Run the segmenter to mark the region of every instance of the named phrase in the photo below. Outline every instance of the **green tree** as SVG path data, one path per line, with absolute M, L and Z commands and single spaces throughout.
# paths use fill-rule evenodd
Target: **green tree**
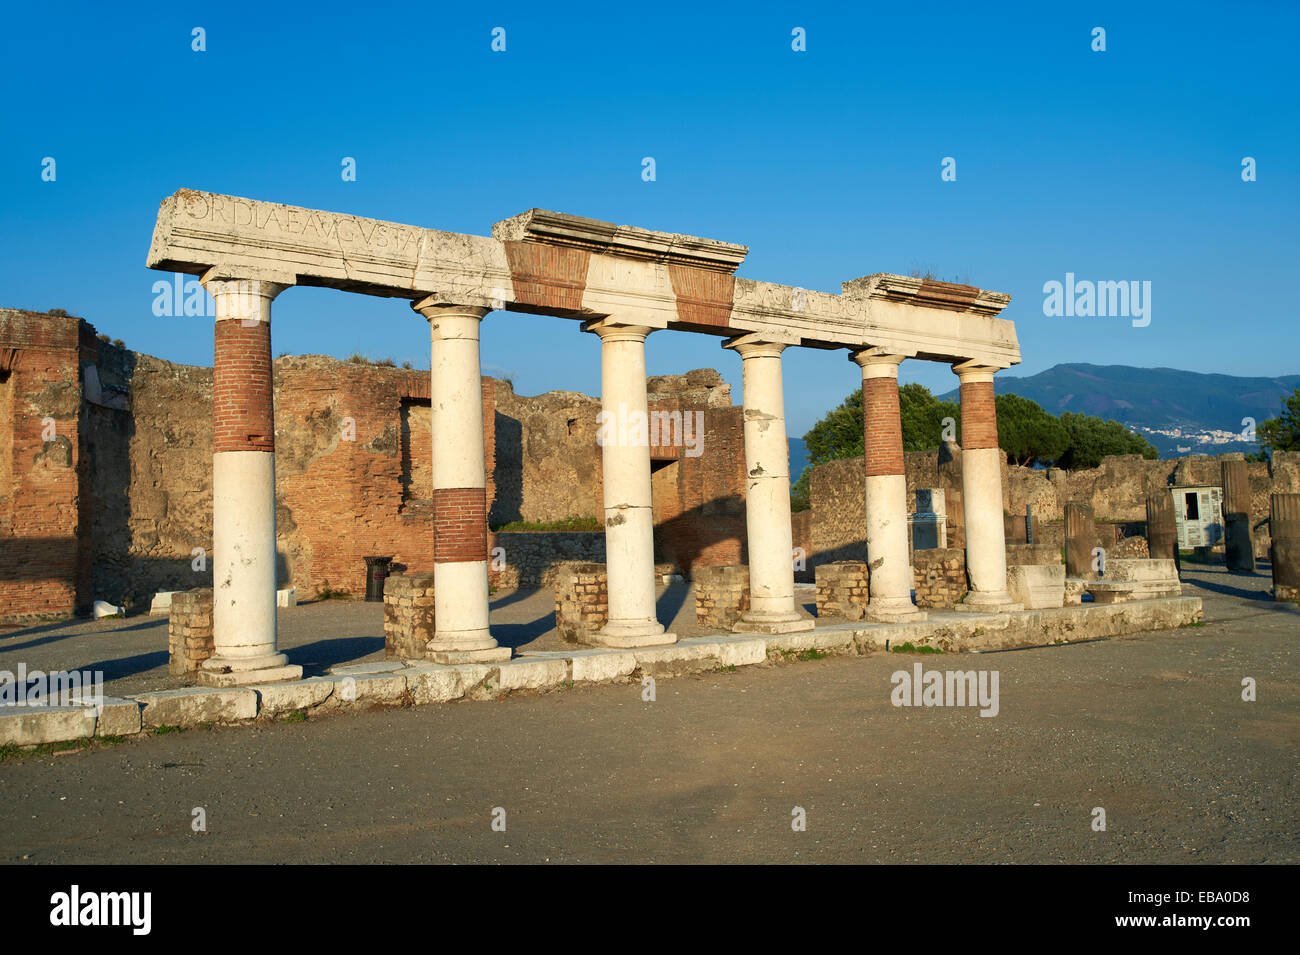
M 942 443 L 946 424 L 944 418 L 951 419 L 953 440 L 959 440 L 960 410 L 955 402 L 938 399 L 925 387 L 914 382 L 900 387 L 900 415 L 904 451 L 936 451 Z
M 1300 388 L 1291 396 L 1282 400 L 1282 413 L 1278 417 L 1265 420 L 1257 426 L 1256 433 L 1259 443 L 1272 451 L 1300 451 Z
M 1018 465 L 1030 466 L 1037 462 L 1055 462 L 1067 448 L 1068 434 L 1060 419 L 1050 414 L 1032 400 L 1009 393 L 995 396 L 995 402 L 999 444 L 1009 461 Z
M 1059 417 L 1068 437 L 1067 447 L 1057 461 L 1059 466 L 1073 470 L 1097 467 L 1104 457 L 1112 455 L 1139 454 L 1146 459 L 1155 459 L 1159 456 L 1156 448 L 1140 435 L 1129 431 L 1120 423 L 1088 415 L 1065 412 Z

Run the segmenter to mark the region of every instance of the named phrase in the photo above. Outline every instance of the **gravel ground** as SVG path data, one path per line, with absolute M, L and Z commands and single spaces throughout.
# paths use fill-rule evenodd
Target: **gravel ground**
M 659 680 L 655 702 L 643 701 L 640 684 L 605 685 L 506 698 L 154 736 L 57 756 L 30 756 L 0 764 L 0 860 L 25 863 L 176 862 L 951 862 L 1294 863 L 1300 861 L 1296 792 L 1300 724 L 1299 609 L 1265 599 L 1266 578 L 1189 569 L 1185 592 L 1206 597 L 1206 625 L 1075 645 L 984 654 L 840 657 Z M 997 670 L 1001 711 L 987 719 L 971 707 L 894 708 L 890 673 L 916 662 L 933 669 Z M 349 613 L 360 631 L 370 607 L 320 605 L 284 615 L 289 632 L 316 612 L 343 637 Z M 1241 701 L 1243 677 L 1258 681 L 1258 702 Z M 192 808 L 206 809 L 207 832 L 191 832 Z M 506 832 L 491 829 L 494 806 L 506 810 Z M 795 807 L 806 810 L 807 831 L 791 830 Z M 1106 832 L 1091 829 L 1095 807 L 1106 809 Z M 301 651 L 314 645 L 307 635 L 287 643 Z M 124 640 L 129 627 L 98 635 Z

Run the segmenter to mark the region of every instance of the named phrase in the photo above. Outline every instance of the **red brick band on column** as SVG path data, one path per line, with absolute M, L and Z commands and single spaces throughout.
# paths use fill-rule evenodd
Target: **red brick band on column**
M 993 382 L 962 382 L 960 386 L 960 406 L 962 430 L 961 447 L 968 450 L 998 447 L 998 437 Z
M 891 376 L 864 379 L 863 387 L 864 449 L 867 476 L 905 474 L 901 428 L 899 396 L 897 379 Z
M 435 563 L 457 562 L 486 561 L 488 557 L 486 507 L 486 490 L 480 488 L 437 488 L 433 489 Z
M 215 323 L 214 386 L 214 452 L 235 451 L 274 452 L 273 381 L 269 323 L 238 320 L 222 320 Z

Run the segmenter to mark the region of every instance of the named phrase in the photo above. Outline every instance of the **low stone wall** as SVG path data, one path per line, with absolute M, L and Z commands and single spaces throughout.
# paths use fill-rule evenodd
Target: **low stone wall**
M 503 549 L 505 566 L 501 579 L 502 586 L 537 587 L 552 585 L 554 574 L 559 565 L 569 562 L 605 563 L 605 535 L 600 532 L 511 532 L 496 532 L 495 545 Z
M 208 587 L 193 590 L 174 592 L 171 596 L 169 616 L 169 672 L 174 675 L 182 675 L 195 672 L 201 663 L 211 657 L 215 652 L 213 634 L 213 591 Z
M 697 566 L 694 571 L 697 624 L 702 627 L 730 631 L 750 607 L 749 567 L 742 565 L 725 566 Z
M 815 569 L 817 618 L 830 617 L 840 617 L 854 621 L 862 619 L 869 601 L 869 573 L 865 561 L 846 560 L 818 565 Z
M 608 619 L 608 577 L 604 563 L 582 562 L 568 562 L 555 567 L 552 574 L 556 605 L 556 628 L 560 637 L 567 642 L 578 643 L 589 642 L 590 635 L 603 627 Z
M 945 608 L 954 606 L 961 601 L 967 590 L 964 548 L 937 548 L 913 552 L 913 582 L 916 606 L 923 608 Z
M 385 659 L 424 659 L 426 644 L 435 636 L 435 599 L 434 574 L 405 574 L 389 575 L 386 580 L 384 590 L 384 615 Z

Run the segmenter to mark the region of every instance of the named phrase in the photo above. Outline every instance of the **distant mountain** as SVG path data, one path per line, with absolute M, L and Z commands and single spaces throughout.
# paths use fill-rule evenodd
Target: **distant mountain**
M 1146 437 L 1164 457 L 1259 450 L 1256 444 L 1242 439 L 1243 419 L 1252 418 L 1257 422 L 1279 415 L 1282 400 L 1300 386 L 1300 374 L 1275 378 L 1253 378 L 1189 372 L 1166 368 L 1139 368 L 1117 365 L 1061 364 L 1030 377 L 1009 377 L 1005 372 L 996 376 L 997 393 L 1013 393 L 1034 401 L 1055 415 L 1066 411 L 1083 413 L 1121 422 Z M 957 401 L 956 389 L 940 397 Z

